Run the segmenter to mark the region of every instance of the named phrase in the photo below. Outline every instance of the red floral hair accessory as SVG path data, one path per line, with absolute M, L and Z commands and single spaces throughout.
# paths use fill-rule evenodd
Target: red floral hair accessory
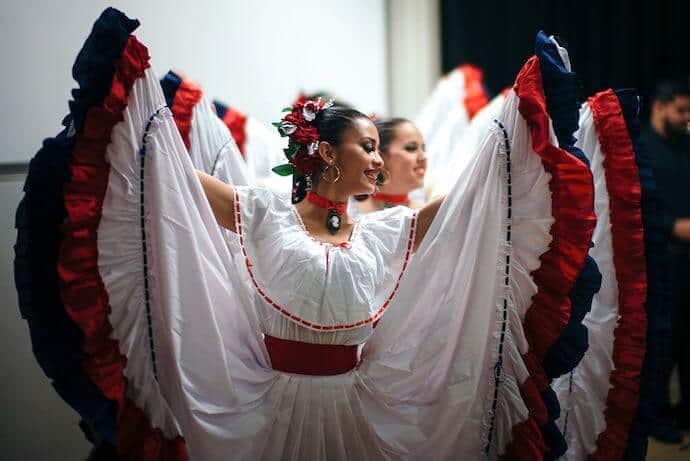
M 284 151 L 288 163 L 276 166 L 272 170 L 277 174 L 283 176 L 297 175 L 309 176 L 315 173 L 321 164 L 321 160 L 317 153 L 319 144 L 319 135 L 314 120 L 319 112 L 333 105 L 333 100 L 326 102 L 320 98 L 316 100 L 300 100 L 291 107 L 284 108 L 283 112 L 289 112 L 278 122 L 272 123 L 278 130 L 281 136 L 289 138 L 288 146 Z

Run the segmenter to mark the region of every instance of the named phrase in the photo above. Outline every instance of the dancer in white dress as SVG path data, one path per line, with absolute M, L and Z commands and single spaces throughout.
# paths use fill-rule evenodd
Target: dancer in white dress
M 425 146 L 421 133 L 411 121 L 403 118 L 392 118 L 375 121 L 380 141 L 379 149 L 385 164 L 383 168 L 383 181 L 378 190 L 370 195 L 359 197 L 352 203 L 351 210 L 357 215 L 400 205 L 416 209 L 421 208 L 423 204 L 411 199 L 410 193 L 423 186 L 426 169 L 426 161 Z
M 556 43 L 542 35 L 537 38 L 537 54 L 526 63 L 480 150 L 447 196 L 417 211 L 400 206 L 351 220 L 341 208 L 351 193 L 373 193 L 380 162 L 377 130 L 364 114 L 315 102 L 294 106 L 280 127 L 290 139 L 289 163 L 276 168 L 282 173 L 302 173 L 307 200 L 293 207 L 289 195 L 258 188 L 230 186 L 194 170 L 149 63 L 147 49 L 129 34 L 137 25 L 115 9 L 106 10 L 78 59 L 102 64 L 104 50 L 121 49 L 114 62 L 91 74 L 111 89 L 101 100 L 76 97 L 65 153 L 71 173 L 62 190 L 67 217 L 62 226 L 58 264 L 62 305 L 83 336 L 83 370 L 107 399 L 115 402 L 114 443 L 122 457 L 144 459 L 473 459 L 482 457 L 533 460 L 550 454 L 541 430 L 551 426 L 544 402 L 543 358 L 549 338 L 558 335 L 569 305 L 566 297 L 585 261 L 594 224 L 592 178 L 587 166 L 556 145 L 546 107 L 540 71 L 559 50 Z M 232 231 L 223 235 L 217 223 Z

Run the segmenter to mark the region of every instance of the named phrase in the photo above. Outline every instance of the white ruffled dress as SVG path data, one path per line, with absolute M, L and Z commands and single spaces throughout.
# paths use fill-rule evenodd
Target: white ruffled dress
M 145 48 L 131 36 L 113 81 L 129 81 L 125 106 L 120 108 L 103 150 L 84 151 L 72 160 L 73 176 L 65 191 L 70 205 L 60 266 L 66 308 L 85 334 L 85 364 L 93 381 L 121 406 L 115 426 L 119 444 L 127 445 L 127 438 L 149 437 L 128 431 L 131 413 L 144 414 L 159 448 L 174 440 L 176 451 L 196 460 L 254 459 L 473 459 L 544 450 L 534 405 L 529 399 L 531 340 L 524 327 L 532 321 L 527 312 L 559 311 L 574 278 L 553 269 L 567 266 L 573 254 L 583 262 L 590 241 L 586 229 L 569 230 L 567 219 L 576 219 L 585 207 L 567 193 L 569 181 L 579 176 L 583 187 L 592 187 L 587 167 L 558 148 L 545 109 L 536 56 L 526 64 L 491 130 L 442 205 L 415 254 L 416 213 L 401 206 L 360 217 L 347 244 L 331 245 L 314 240 L 305 230 L 287 195 L 252 187 L 234 187 L 237 233 L 225 233 L 219 228 L 165 102 L 156 76 L 146 63 Z M 265 342 L 267 337 L 319 345 L 357 346 L 358 362 L 350 371 L 326 377 L 275 370 Z M 104 349 L 116 346 L 123 367 L 103 369 Z M 85 248 L 93 242 L 98 257 L 92 269 Z M 96 289 L 85 289 L 86 272 L 94 277 Z M 85 125 L 98 122 L 99 112 L 91 111 Z M 535 307 L 533 298 L 552 302 Z M 555 178 L 564 166 L 569 176 Z M 144 68 L 127 69 L 136 62 Z

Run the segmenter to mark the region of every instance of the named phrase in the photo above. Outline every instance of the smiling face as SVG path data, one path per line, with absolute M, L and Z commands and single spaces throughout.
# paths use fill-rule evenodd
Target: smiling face
M 393 137 L 388 146 L 383 153 L 386 168 L 390 174 L 389 181 L 382 187 L 382 192 L 393 194 L 407 194 L 413 190 L 423 186 L 427 160 L 422 135 L 415 125 L 406 121 L 394 125 Z
M 330 165 L 335 164 L 340 171 L 340 177 L 333 187 L 337 189 L 338 195 L 346 196 L 370 194 L 375 191 L 377 178 L 383 166 L 383 161 L 378 151 L 379 137 L 375 126 L 368 118 L 358 117 L 352 121 L 351 126 L 342 131 L 339 144 L 334 146 L 328 143 L 321 143 L 320 152 L 326 163 Z M 324 175 L 330 179 L 334 179 L 328 170 Z

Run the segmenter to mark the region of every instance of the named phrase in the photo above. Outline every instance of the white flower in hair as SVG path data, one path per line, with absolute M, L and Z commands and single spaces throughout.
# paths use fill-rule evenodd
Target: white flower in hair
M 316 141 L 307 146 L 307 151 L 310 156 L 314 155 L 318 150 L 319 145 L 319 141 Z
M 310 122 L 314 120 L 319 110 L 318 102 L 309 101 L 304 104 L 303 110 L 303 116 L 305 120 Z
M 280 126 L 282 131 L 287 135 L 291 135 L 292 134 L 296 131 L 297 127 L 297 126 L 292 123 L 288 121 L 283 121 Z
M 315 101 L 308 101 L 304 104 L 303 109 L 303 116 L 306 121 L 310 122 L 314 120 L 319 111 L 332 107 L 334 103 L 332 99 L 326 102 L 325 102 L 320 98 Z

